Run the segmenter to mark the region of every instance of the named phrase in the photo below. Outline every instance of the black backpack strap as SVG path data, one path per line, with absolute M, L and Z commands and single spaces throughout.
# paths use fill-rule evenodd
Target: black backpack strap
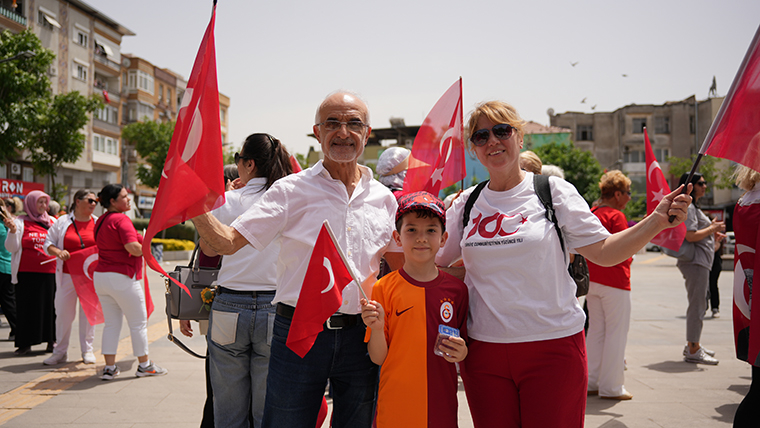
M 539 199 L 546 210 L 545 217 L 552 222 L 557 233 L 563 253 L 565 255 L 565 249 L 563 236 L 554 212 L 551 194 L 551 190 L 549 180 L 549 176 L 541 175 L 534 175 L 534 189 Z
M 471 211 L 479 195 L 489 182 L 491 180 L 486 180 L 486 181 L 479 183 L 468 197 L 467 201 L 466 201 L 463 213 L 463 231 L 465 230 L 468 223 L 469 223 Z

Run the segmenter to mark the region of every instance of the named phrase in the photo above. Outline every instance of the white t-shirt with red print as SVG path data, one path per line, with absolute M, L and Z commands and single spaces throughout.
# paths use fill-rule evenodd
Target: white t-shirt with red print
M 465 204 L 474 187 L 464 191 L 447 212 L 446 222 L 449 238 L 437 261 L 440 265 L 446 266 L 461 256 L 466 268 L 465 282 L 469 288 L 470 314 L 468 322 L 468 335 L 477 340 L 496 343 L 514 343 L 547 340 L 571 336 L 583 330 L 585 315 L 575 296 L 576 286 L 567 269 L 569 259 L 563 254 L 553 223 L 545 217 L 545 210 L 534 190 L 532 173 L 526 173 L 525 179 L 514 188 L 501 192 L 493 191 L 485 187 L 473 206 L 468 226 L 462 230 L 462 217 Z M 590 211 L 588 205 L 572 184 L 558 178 L 549 177 L 554 210 L 569 252 L 605 239 L 611 235 Z

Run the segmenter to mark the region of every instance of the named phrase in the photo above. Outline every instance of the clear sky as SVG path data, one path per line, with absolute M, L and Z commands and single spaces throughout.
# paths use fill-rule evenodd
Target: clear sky
M 317 141 L 306 136 L 312 129 L 316 107 L 329 92 L 345 88 L 361 94 L 369 104 L 373 128 L 389 127 L 389 117 L 403 117 L 408 125 L 419 125 L 440 96 L 462 76 L 465 115 L 479 102 L 496 98 L 514 104 L 524 119 L 548 124 L 547 108 L 557 111 L 611 111 L 629 104 L 658 104 L 695 96 L 704 100 L 715 75 L 719 95 L 725 95 L 760 21 L 760 1 L 754 0 L 680 0 L 598 1 L 412 0 L 400 1 L 298 0 L 288 1 L 218 0 L 216 34 L 219 90 L 231 97 L 229 141 L 238 146 L 252 132 L 267 132 L 282 140 L 291 151 L 304 154 Z M 211 12 L 212 0 L 84 0 L 137 34 L 123 39 L 121 52 L 134 54 L 188 77 Z

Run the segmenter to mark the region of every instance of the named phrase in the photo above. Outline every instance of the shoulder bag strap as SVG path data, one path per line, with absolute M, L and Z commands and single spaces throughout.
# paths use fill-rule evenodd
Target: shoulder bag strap
M 486 180 L 486 181 L 479 183 L 473 191 L 468 197 L 467 201 L 466 201 L 463 213 L 463 232 L 466 228 L 468 223 L 469 223 L 471 211 L 479 195 L 489 182 L 491 180 Z
M 534 189 L 539 199 L 546 210 L 545 217 L 552 222 L 557 233 L 563 254 L 565 254 L 565 249 L 563 237 L 560 227 L 559 227 L 553 207 L 549 177 L 542 175 L 534 175 Z
M 76 224 L 76 221 L 74 217 L 72 215 L 71 220 L 72 220 L 72 224 L 74 227 L 75 231 L 78 236 L 80 241 L 80 245 L 81 249 L 84 249 L 85 247 L 83 240 Z

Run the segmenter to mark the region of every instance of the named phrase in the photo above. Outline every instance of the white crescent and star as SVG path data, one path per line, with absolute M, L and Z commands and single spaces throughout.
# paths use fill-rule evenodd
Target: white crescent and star
M 189 119 L 191 121 L 190 128 L 181 156 L 182 161 L 186 162 L 192 158 L 199 146 L 203 132 L 203 120 L 199 109 L 200 103 L 198 101 L 192 115 Z M 182 120 L 186 120 L 187 109 L 192 101 L 194 90 L 192 87 L 186 89 L 180 106 L 178 110 L 178 121 Z M 166 170 L 171 168 L 171 163 L 167 162 L 162 173 L 162 177 L 167 178 Z
M 330 278 L 327 286 L 323 291 L 322 289 L 321 294 L 323 294 L 327 292 L 334 287 L 334 274 L 332 269 L 330 260 L 326 257 L 324 257 L 323 264 L 323 265 L 327 270 Z
M 98 253 L 94 253 L 87 257 L 83 263 L 83 271 L 86 277 L 91 281 L 94 279 L 90 276 L 89 269 L 90 265 L 96 261 L 98 260 Z

